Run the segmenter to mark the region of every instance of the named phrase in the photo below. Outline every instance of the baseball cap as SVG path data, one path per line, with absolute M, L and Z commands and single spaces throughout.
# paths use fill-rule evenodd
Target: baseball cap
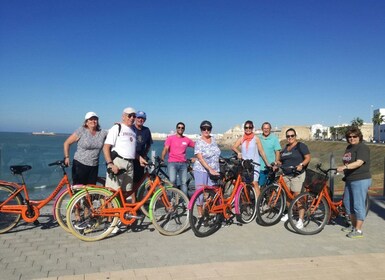
M 135 109 L 131 107 L 128 107 L 124 109 L 123 113 L 129 114 L 136 113 Z
M 142 118 L 146 119 L 146 113 L 143 111 L 137 111 L 136 116 L 138 118 Z
M 200 127 L 200 128 L 204 127 L 208 127 L 212 128 L 212 125 L 210 121 L 205 120 L 201 122 Z
M 87 114 L 86 112 L 85 119 L 86 120 L 87 120 L 93 117 L 97 117 L 98 119 L 98 115 L 94 112 L 88 112 Z

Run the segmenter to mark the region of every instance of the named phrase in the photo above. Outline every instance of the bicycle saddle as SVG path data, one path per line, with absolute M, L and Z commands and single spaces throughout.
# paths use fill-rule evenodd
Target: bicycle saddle
M 13 174 L 19 174 L 19 175 L 26 171 L 30 170 L 32 167 L 29 165 L 17 165 L 13 166 L 10 166 L 10 169 Z

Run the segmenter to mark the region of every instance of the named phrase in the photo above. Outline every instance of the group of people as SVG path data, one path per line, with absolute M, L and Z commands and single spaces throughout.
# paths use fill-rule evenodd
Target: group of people
M 87 112 L 83 125 L 74 132 L 64 143 L 64 149 L 65 165 L 70 166 L 69 153 L 70 145 L 77 142 L 77 147 L 72 164 L 72 174 L 73 184 L 96 184 L 97 178 L 100 152 L 103 151 L 108 170 L 116 175 L 121 170 L 125 170 L 122 175 L 114 176 L 106 175 L 106 186 L 116 189 L 122 188 L 125 193 L 131 192 L 134 184 L 140 182 L 144 174 L 144 167 L 147 163 L 147 155 L 153 142 L 149 128 L 144 125 L 147 117 L 145 112 L 128 107 L 123 110 L 122 121 L 114 125 L 108 132 L 101 130 L 97 114 L 93 112 Z M 285 133 L 287 144 L 282 148 L 277 137 L 271 133 L 271 125 L 268 121 L 261 125 L 262 135 L 255 135 L 253 121 L 247 120 L 244 124 L 244 135 L 235 141 L 232 149 L 241 159 L 252 159 L 255 164 L 252 182 L 258 196 L 260 192 L 260 187 L 266 184 L 267 176 L 270 168 L 280 166 L 285 175 L 284 181 L 296 197 L 301 192 L 306 175 L 305 171 L 311 160 L 310 152 L 306 144 L 297 140 L 297 134 L 294 128 L 289 128 Z M 200 123 L 201 136 L 195 142 L 183 134 L 187 126 L 182 122 L 178 122 L 176 126 L 176 133 L 166 139 L 161 156 L 163 162 L 168 154 L 168 169 L 170 182 L 176 185 L 179 176 L 181 190 L 187 195 L 187 172 L 186 151 L 189 147 L 194 149 L 194 159 L 193 170 L 196 190 L 205 185 L 214 185 L 209 175 L 219 175 L 219 159 L 221 152 L 216 140 L 211 134 L 213 127 L 211 121 L 205 120 Z M 362 228 L 366 214 L 365 209 L 365 203 L 366 195 L 371 184 L 370 163 L 370 155 L 369 148 L 362 142 L 362 134 L 359 128 L 353 127 L 346 132 L 346 137 L 348 144 L 343 159 L 343 165 L 336 168 L 338 172 L 344 173 L 345 188 L 344 203 L 347 214 L 351 217 L 352 227 L 342 229 L 348 232 L 347 237 L 354 238 L 363 237 Z M 296 226 L 299 228 L 303 227 L 303 212 L 300 216 Z M 288 218 L 286 213 L 281 220 L 285 222 Z M 135 201 L 133 194 L 129 199 Z

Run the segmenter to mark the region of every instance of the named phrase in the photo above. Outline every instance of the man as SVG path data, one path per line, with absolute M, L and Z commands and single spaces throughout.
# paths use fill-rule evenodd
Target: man
M 144 125 L 146 118 L 146 113 L 142 111 L 137 111 L 136 116 L 135 125 L 132 127 L 136 134 L 136 154 L 147 160 L 148 159 L 147 155 L 153 142 L 150 129 Z M 140 163 L 138 159 L 134 159 L 134 184 L 138 183 L 144 175 L 144 167 Z
M 168 137 L 165 142 L 164 148 L 161 155 L 162 162 L 168 152 L 168 166 L 169 178 L 172 184 L 176 187 L 177 173 L 179 177 L 181 182 L 181 190 L 188 196 L 186 180 L 187 182 L 187 169 L 188 165 L 186 161 L 186 151 L 188 147 L 194 148 L 195 144 L 191 139 L 183 135 L 185 130 L 185 126 L 183 122 L 178 122 L 176 126 L 176 134 Z
M 107 173 L 106 180 L 106 186 L 115 189 L 123 188 L 123 192 L 127 195 L 127 192 L 131 191 L 133 187 L 133 181 L 134 169 L 133 162 L 136 157 L 143 166 L 147 163 L 145 159 L 136 154 L 136 135 L 133 126 L 136 116 L 135 109 L 128 107 L 124 109 L 122 116 L 122 122 L 113 126 L 109 131 L 103 148 L 104 157 L 107 163 L 107 168 L 112 170 L 114 174 L 118 173 L 121 168 L 126 170 L 123 174 L 112 176 Z M 134 202 L 134 195 L 132 195 L 132 199 Z
M 269 163 L 273 163 L 273 162 L 277 163 L 280 159 L 280 153 L 281 147 L 278 138 L 273 134 L 271 134 L 271 124 L 268 122 L 264 122 L 261 127 L 263 133 L 259 137 L 261 141 L 265 154 Z M 268 171 L 264 162 L 265 161 L 261 161 L 260 172 L 259 181 L 258 179 L 259 186 L 263 187 L 266 183 L 267 179 Z

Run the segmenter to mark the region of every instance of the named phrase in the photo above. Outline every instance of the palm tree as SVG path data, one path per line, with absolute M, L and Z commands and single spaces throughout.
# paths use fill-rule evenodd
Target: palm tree
M 372 119 L 372 121 L 374 125 L 374 127 L 377 126 L 378 131 L 378 135 L 377 140 L 379 144 L 380 142 L 380 126 L 384 121 L 385 116 L 383 114 L 382 116 L 380 112 L 376 112 L 378 113 L 375 113 Z
M 356 118 L 351 121 L 351 125 L 355 127 L 359 128 L 363 125 L 364 121 L 360 118 L 358 117 Z

